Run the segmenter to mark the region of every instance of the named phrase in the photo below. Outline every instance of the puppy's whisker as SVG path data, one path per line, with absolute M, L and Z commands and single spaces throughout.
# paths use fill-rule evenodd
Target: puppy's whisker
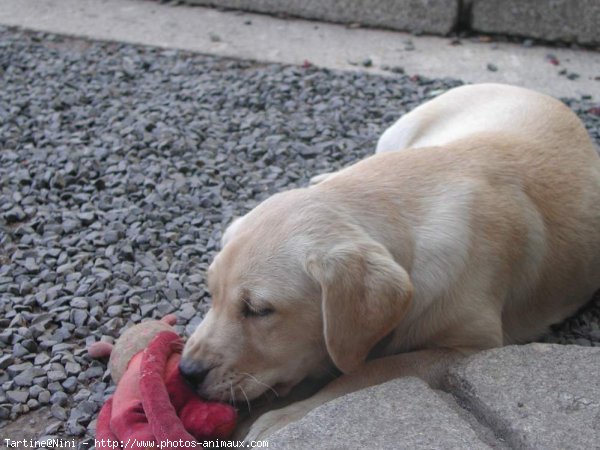
M 229 385 L 230 383 L 230 396 L 229 403 L 233 406 L 235 402 L 235 396 L 233 388 L 233 384 L 230 380 Z
M 250 378 L 258 384 L 268 388 L 270 390 L 277 396 L 275 397 L 279 397 L 279 395 L 277 391 L 271 386 L 259 380 L 254 376 L 249 373 L 243 372 L 241 372 L 241 374 Z
M 242 393 L 245 398 L 247 403 L 249 413 L 251 410 L 251 404 L 242 386 L 238 385 L 237 387 L 241 390 Z

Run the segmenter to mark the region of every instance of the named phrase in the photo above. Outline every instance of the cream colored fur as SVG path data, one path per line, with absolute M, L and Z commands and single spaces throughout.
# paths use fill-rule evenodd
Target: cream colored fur
M 265 436 L 314 407 L 338 395 L 399 376 L 417 375 L 437 386 L 447 366 L 470 352 L 532 340 L 577 310 L 600 288 L 600 160 L 580 120 L 563 104 L 547 96 L 521 88 L 494 84 L 457 87 L 405 115 L 382 135 L 377 147 L 377 154 L 339 172 L 322 176 L 315 185 L 275 195 L 237 221 L 225 234 L 223 248 L 209 269 L 208 280 L 214 305 L 185 347 L 183 359 L 207 362 L 212 368 L 198 390 L 204 395 L 219 400 L 251 401 L 269 390 L 283 396 L 304 379 L 324 379 L 337 368 L 344 374 L 309 398 L 263 415 L 250 429 L 249 440 Z M 249 306 L 264 315 L 243 315 Z

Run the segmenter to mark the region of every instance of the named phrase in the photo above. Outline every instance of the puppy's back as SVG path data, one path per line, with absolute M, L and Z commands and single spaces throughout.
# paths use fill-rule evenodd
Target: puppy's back
M 540 138 L 554 141 L 579 139 L 583 142 L 589 141 L 588 135 L 576 115 L 561 102 L 547 95 L 516 86 L 497 84 L 477 84 L 457 87 L 427 102 L 406 114 L 384 132 L 377 144 L 377 153 L 413 148 L 442 145 L 483 132 L 493 132 L 519 134 L 535 139 Z

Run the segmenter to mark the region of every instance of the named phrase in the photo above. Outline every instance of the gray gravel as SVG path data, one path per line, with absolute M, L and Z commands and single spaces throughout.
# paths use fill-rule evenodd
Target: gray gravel
M 389 77 L 221 59 L 172 50 L 79 40 L 0 27 L 0 419 L 14 418 L 42 405 L 50 405 L 55 422 L 47 424 L 44 434 L 90 437 L 98 407 L 113 390 L 104 364 L 89 359 L 84 347 L 98 340 L 113 342 L 123 329 L 143 319 L 178 312 L 178 331 L 190 333 L 208 308 L 203 274 L 217 248 L 223 226 L 274 192 L 306 184 L 310 176 L 343 167 L 372 153 L 378 135 L 402 113 L 459 82 L 405 76 L 400 69 Z M 556 329 L 547 340 L 585 345 L 600 345 L 600 298 L 583 312 Z M 600 141 L 600 119 L 587 99 L 566 101 L 585 121 L 596 141 Z

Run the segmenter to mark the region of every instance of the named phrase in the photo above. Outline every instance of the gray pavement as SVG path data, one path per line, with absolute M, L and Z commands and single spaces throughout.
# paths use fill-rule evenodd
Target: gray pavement
M 269 448 L 282 449 L 344 449 L 348 448 L 401 449 L 429 449 L 440 448 L 458 450 L 464 449 L 481 450 L 491 448 L 453 407 L 448 404 L 447 400 L 431 389 L 420 379 L 408 377 L 393 380 L 389 382 L 346 395 L 317 408 L 301 419 L 274 433 L 269 439 Z
M 596 0 L 471 0 L 470 16 L 472 29 L 488 32 L 532 37 L 550 41 L 577 42 L 590 45 L 600 43 L 600 3 Z
M 452 371 L 449 389 L 469 411 L 513 448 L 526 449 L 591 449 L 600 447 L 600 349 L 535 343 L 524 346 L 511 346 L 480 353 Z
M 450 77 L 469 82 L 502 82 L 520 85 L 542 91 L 558 97 L 575 97 L 589 95 L 596 100 L 600 99 L 600 52 L 538 46 L 526 47 L 518 44 L 463 41 L 456 46 L 451 39 L 427 36 L 417 37 L 406 33 L 368 29 L 356 29 L 338 25 L 294 19 L 282 19 L 249 13 L 225 12 L 203 7 L 178 6 L 145 0 L 45 0 L 3 0 L 0 10 L 0 24 L 86 37 L 183 49 L 209 54 L 263 61 L 302 64 L 306 61 L 321 67 L 384 73 L 383 66 L 401 67 L 409 74 L 435 78 Z
M 347 24 L 354 23 L 380 28 L 385 28 L 402 31 L 416 31 L 442 35 L 446 35 L 453 30 L 458 19 L 460 6 L 459 0 L 306 0 L 299 1 L 295 0 L 185 0 L 186 3 L 231 8 L 248 11 L 273 14 L 279 14 L 323 21 Z
M 302 449 L 318 448 L 333 449 L 357 448 L 400 449 L 472 449 L 497 448 L 560 450 L 571 449 L 600 449 L 600 380 L 597 375 L 600 369 L 600 349 L 546 344 L 532 344 L 524 346 L 511 346 L 480 353 L 453 368 L 447 392 L 434 391 L 418 379 L 410 378 L 399 379 L 344 396 L 315 409 L 303 418 L 274 433 L 269 440 L 269 448 Z

